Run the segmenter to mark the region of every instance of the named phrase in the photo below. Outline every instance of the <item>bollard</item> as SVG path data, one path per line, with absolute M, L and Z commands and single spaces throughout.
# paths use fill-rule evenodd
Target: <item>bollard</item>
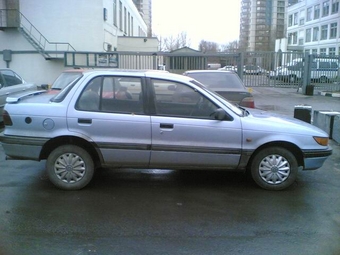
M 311 123 L 312 107 L 308 105 L 296 105 L 294 109 L 294 118 L 307 122 L 307 123 Z

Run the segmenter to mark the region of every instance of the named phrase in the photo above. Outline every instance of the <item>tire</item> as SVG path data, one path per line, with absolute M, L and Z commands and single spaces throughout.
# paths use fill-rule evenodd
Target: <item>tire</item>
M 292 153 L 286 149 L 278 147 L 268 147 L 258 152 L 254 157 L 251 163 L 251 173 L 252 177 L 256 184 L 265 189 L 270 190 L 282 190 L 287 188 L 294 183 L 297 177 L 298 169 L 298 165 L 296 159 Z
M 51 152 L 47 159 L 46 164 L 46 168 L 48 176 L 51 182 L 57 187 L 61 189 L 68 190 L 78 190 L 84 188 L 91 180 L 94 174 L 94 164 L 93 160 L 90 155 L 87 151 L 77 146 L 73 145 L 62 145 Z

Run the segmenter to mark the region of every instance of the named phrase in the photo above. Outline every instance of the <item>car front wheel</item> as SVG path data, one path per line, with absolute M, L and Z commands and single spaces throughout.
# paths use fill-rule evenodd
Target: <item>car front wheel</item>
M 85 150 L 77 146 L 73 145 L 64 145 L 54 149 L 47 159 L 46 165 L 47 171 L 48 176 L 51 182 L 57 187 L 66 190 L 77 190 L 81 189 L 87 185 L 91 180 L 93 176 L 94 172 L 94 163 L 89 153 Z
M 297 177 L 298 169 L 298 165 L 296 159 L 292 153 L 286 149 L 278 147 L 270 147 L 262 150 L 257 153 L 253 159 L 251 165 L 251 174 L 254 181 L 261 187 L 268 190 L 282 190 L 288 187 L 293 184 Z

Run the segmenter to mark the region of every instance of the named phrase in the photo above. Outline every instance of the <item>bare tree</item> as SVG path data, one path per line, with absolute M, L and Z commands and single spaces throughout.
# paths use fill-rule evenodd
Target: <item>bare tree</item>
M 163 38 L 160 39 L 160 50 L 163 51 L 171 51 L 185 47 L 190 47 L 190 42 L 187 38 L 187 36 L 186 32 L 182 32 L 176 36 L 171 36 Z
M 235 53 L 239 51 L 239 41 L 237 40 L 235 40 L 233 41 L 221 46 L 221 51 L 224 52 Z
M 219 44 L 215 42 L 205 41 L 206 40 L 201 40 L 199 44 L 199 49 L 201 52 L 208 53 L 214 53 L 219 51 Z

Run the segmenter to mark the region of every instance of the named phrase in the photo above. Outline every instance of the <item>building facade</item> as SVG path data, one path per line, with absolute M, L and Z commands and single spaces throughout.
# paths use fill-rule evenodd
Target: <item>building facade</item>
M 98 0 L 84 1 L 74 0 L 46 0 L 42 1 L 30 0 L 0 0 L 0 68 L 9 67 L 21 74 L 27 80 L 39 83 L 51 83 L 64 68 L 64 52 L 68 51 L 87 52 L 104 52 L 119 51 L 119 38 L 126 37 L 137 40 L 133 47 L 138 47 L 138 43 L 142 46 L 153 40 L 145 40 L 148 34 L 148 26 L 141 15 L 135 4 L 132 0 Z M 2 61 L 3 50 L 11 53 L 11 61 Z
M 286 17 L 286 9 L 288 5 L 288 0 L 242 0 L 241 4 L 240 27 L 240 32 L 239 45 L 241 51 L 273 51 L 275 48 L 275 43 L 276 39 L 285 37 L 286 29 L 285 31 Z
M 147 37 L 152 37 L 152 0 L 133 0 L 133 1 L 141 15 L 147 26 Z
M 328 55 L 332 56 L 336 55 L 340 55 L 340 0 L 300 0 L 299 2 L 288 7 L 287 12 L 288 19 L 287 30 L 287 51 L 299 51 L 317 55 Z

